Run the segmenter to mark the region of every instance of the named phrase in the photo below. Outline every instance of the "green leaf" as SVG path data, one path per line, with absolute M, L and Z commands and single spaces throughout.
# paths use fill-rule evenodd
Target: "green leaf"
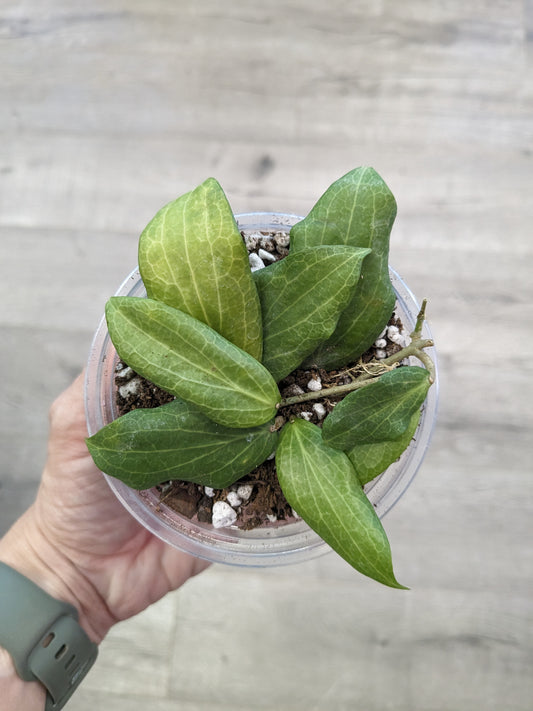
M 258 291 L 262 309 L 263 329 L 263 363 L 277 382 L 300 365 L 304 358 L 312 352 L 318 344 L 329 337 L 335 328 L 341 311 L 348 301 L 359 276 L 362 262 L 370 250 L 339 246 L 321 246 L 303 250 L 254 273 L 254 278 Z
M 399 437 L 406 431 L 413 415 L 420 407 L 425 399 L 430 383 L 430 377 L 427 369 L 416 366 L 403 366 L 387 373 L 358 390 L 352 392 L 336 405 L 334 409 L 324 421 L 322 431 L 324 440 L 329 446 L 347 451 L 357 444 L 381 442 Z
M 417 410 L 412 416 L 408 426 L 404 433 L 397 438 L 380 442 L 364 444 L 358 444 L 349 449 L 346 453 L 352 464 L 360 482 L 363 486 L 385 471 L 390 465 L 398 459 L 411 442 L 420 421 L 421 411 Z
M 106 473 L 121 480 L 130 487 L 137 489 L 146 489 L 168 480 L 178 479 L 216 488 L 224 488 L 230 485 L 262 463 L 276 448 L 277 433 L 270 432 L 270 423 L 248 429 L 233 429 L 221 426 L 213 422 L 192 405 L 179 400 L 164 405 L 153 409 L 136 409 L 116 419 L 87 440 L 89 450 L 97 466 Z
M 217 181 L 211 177 L 197 188 L 163 207 L 150 222 L 141 235 L 139 242 L 139 269 L 149 297 L 179 309 L 212 327 L 226 338 L 260 361 L 262 350 L 262 339 L 260 306 L 249 265 L 248 254 L 225 194 Z
M 392 313 L 395 302 L 395 294 L 388 274 L 389 235 L 396 215 L 396 202 L 390 190 L 375 170 L 369 167 L 361 167 L 350 172 L 332 184 L 312 209 L 308 216 L 291 228 L 291 251 L 299 251 L 310 246 L 326 244 L 342 244 L 372 249 L 371 253 L 364 260 L 359 281 L 350 301 L 341 315 L 336 328 L 329 340 L 323 344 L 307 359 L 307 363 L 330 369 L 342 366 L 351 360 L 355 360 L 370 347 L 386 325 Z
M 106 306 L 106 315 L 110 337 L 120 357 L 138 373 L 166 391 L 196 405 L 204 414 L 215 422 L 230 427 L 253 427 L 270 420 L 276 413 L 276 404 L 280 398 L 279 390 L 267 369 L 247 353 L 225 339 L 213 329 L 185 313 L 155 300 L 131 297 L 111 297 Z
M 366 496 L 349 460 L 343 452 L 331 448 L 324 444 L 320 430 L 316 425 L 297 418 L 293 423 L 287 424 L 282 431 L 276 457 L 276 466 L 281 487 L 288 501 L 295 510 L 335 551 L 360 572 L 388 586 L 402 588 L 394 576 L 389 543 L 386 534 L 372 505 Z

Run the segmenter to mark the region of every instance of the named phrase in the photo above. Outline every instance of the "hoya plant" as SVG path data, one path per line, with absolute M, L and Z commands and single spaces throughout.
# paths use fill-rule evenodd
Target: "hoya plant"
M 353 367 L 388 325 L 396 303 L 388 269 L 389 236 L 396 213 L 395 197 L 372 167 L 353 170 L 332 184 L 306 217 L 291 228 L 288 256 L 252 272 L 247 250 L 221 185 L 212 178 L 162 208 L 143 231 L 139 241 L 139 268 L 148 298 L 112 297 L 105 306 L 109 335 L 121 359 L 137 373 L 175 397 L 170 403 L 151 409 L 136 409 L 115 419 L 86 441 L 97 467 L 135 489 L 145 489 L 176 479 L 218 489 L 229 487 L 274 454 L 280 487 L 290 505 L 332 548 L 360 572 L 388 586 L 403 588 L 394 576 L 389 543 L 381 522 L 362 488 L 397 459 L 412 440 L 428 390 L 434 379 L 434 366 L 424 349 L 433 344 L 422 337 L 423 309 L 407 346 L 387 358 L 366 364 L 363 370 Z M 347 372 L 349 381 L 322 391 L 313 391 L 282 398 L 278 385 L 296 369 L 312 367 Z M 296 404 L 326 395 L 337 403 L 320 425 L 287 413 Z M 420 365 L 407 365 L 409 356 L 416 356 Z

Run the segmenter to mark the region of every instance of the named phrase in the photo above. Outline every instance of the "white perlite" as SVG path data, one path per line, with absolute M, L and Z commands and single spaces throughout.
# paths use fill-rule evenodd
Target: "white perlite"
M 322 383 L 320 378 L 318 377 L 314 377 L 307 383 L 307 387 L 308 391 L 317 392 L 321 390 L 322 390 Z
M 128 366 L 123 366 L 120 362 L 115 370 L 117 379 L 125 380 L 133 376 L 134 371 Z
M 393 336 L 397 335 L 399 333 L 399 329 L 396 325 L 391 325 L 387 327 L 387 334 L 388 338 L 392 340 Z
M 230 491 L 227 495 L 227 502 L 234 508 L 236 508 L 240 506 L 242 502 L 241 498 L 236 491 Z
M 141 382 L 139 378 L 134 378 L 123 385 L 119 387 L 119 394 L 125 399 L 130 395 L 138 392 Z
M 249 253 L 249 261 L 250 267 L 252 272 L 256 271 L 265 267 L 265 265 L 262 259 L 254 252 Z
M 253 491 L 253 485 L 248 483 L 239 485 L 236 491 L 241 500 L 247 501 L 250 497 Z
M 294 383 L 287 388 L 284 393 L 285 397 L 301 395 L 305 392 L 304 391 L 298 384 Z
M 398 326 L 390 325 L 387 330 L 387 336 L 389 340 L 398 345 L 402 347 L 406 346 L 406 341 L 405 337 L 399 330 Z
M 326 415 L 326 410 L 325 406 L 321 403 L 317 403 L 313 404 L 313 409 L 315 413 L 320 420 L 324 418 Z
M 207 487 L 204 487 L 204 492 L 207 497 L 212 498 L 214 497 L 214 488 L 205 486 Z
M 290 242 L 290 234 L 288 233 L 279 232 L 274 235 L 274 241 L 278 247 L 288 247 Z
M 312 412 L 308 411 L 303 411 L 298 414 L 299 419 L 300 418 L 309 421 L 312 419 Z
M 258 255 L 263 261 L 274 262 L 276 261 L 276 255 L 262 248 L 261 247 L 258 251 Z
M 213 504 L 212 515 L 212 524 L 214 528 L 221 528 L 233 525 L 237 519 L 237 513 L 226 501 L 218 501 Z
M 259 232 L 254 232 L 256 233 L 247 234 L 244 238 L 246 246 L 249 251 L 255 250 L 260 242 L 263 238 L 263 235 Z

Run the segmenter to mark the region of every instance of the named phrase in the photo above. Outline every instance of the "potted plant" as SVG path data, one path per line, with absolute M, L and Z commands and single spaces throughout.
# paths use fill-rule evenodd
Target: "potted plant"
M 288 550 L 329 545 L 361 573 L 392 587 L 403 587 L 394 577 L 389 544 L 374 503 L 367 496 L 368 488 L 407 451 L 418 447 L 412 443 L 437 372 L 424 320 L 425 304 L 415 317 L 408 342 L 390 319 L 398 317 L 399 288 L 394 288 L 388 263 L 389 238 L 396 211 L 394 196 L 372 168 L 358 168 L 334 182 L 304 219 L 271 215 L 271 235 L 249 229 L 245 241 L 221 187 L 213 178 L 162 208 L 144 230 L 139 241 L 139 270 L 106 305 L 106 320 L 96 337 L 88 370 L 87 401 L 90 453 L 126 506 L 156 534 L 188 551 L 219 561 L 228 558 L 222 547 L 238 548 L 236 562 L 246 562 L 247 546 L 265 535 L 267 548 L 273 544 L 277 563 Z M 285 530 L 277 526 L 241 535 L 232 518 L 207 523 L 178 520 L 178 538 L 168 534 L 169 514 L 161 505 L 161 495 L 173 480 L 204 488 L 205 496 L 228 489 L 237 495 L 238 483 L 267 460 L 292 511 L 289 549 L 284 548 Z M 122 366 L 168 394 L 169 402 L 153 408 L 138 408 L 117 417 L 114 372 L 118 357 Z M 422 450 L 407 479 L 414 474 L 428 442 L 435 413 L 434 397 L 420 444 Z M 412 318 L 413 297 L 404 287 L 402 320 Z M 262 238 L 274 240 L 279 250 L 269 249 Z M 307 388 L 300 387 L 295 374 L 308 379 Z M 184 540 L 196 528 L 192 545 Z M 213 528 L 221 529 L 212 541 Z

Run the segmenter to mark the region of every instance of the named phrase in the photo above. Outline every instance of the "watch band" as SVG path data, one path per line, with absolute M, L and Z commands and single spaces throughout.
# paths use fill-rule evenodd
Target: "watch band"
M 55 599 L 30 580 L 4 563 L 0 562 L 0 645 L 9 652 L 19 676 L 26 681 L 39 681 L 47 688 L 46 711 L 57 711 L 64 706 L 95 661 L 98 651 L 97 645 L 91 641 L 79 624 L 77 610 L 69 604 Z

